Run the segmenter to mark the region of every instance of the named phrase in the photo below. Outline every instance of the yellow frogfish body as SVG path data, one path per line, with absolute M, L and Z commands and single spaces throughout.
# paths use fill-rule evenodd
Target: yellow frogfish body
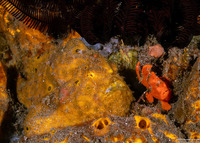
M 29 59 L 24 67 L 26 77 L 24 78 L 20 76 L 18 80 L 17 86 L 18 100 L 27 107 L 29 111 L 24 124 L 25 136 L 30 136 L 47 133 L 54 130 L 68 126 L 78 125 L 106 115 L 126 116 L 128 114 L 130 105 L 133 100 L 132 92 L 121 77 L 118 74 L 116 68 L 113 64 L 109 64 L 106 59 L 97 52 L 86 47 L 82 41 L 78 39 L 71 39 L 64 47 L 58 48 L 56 52 L 54 51 L 45 53 L 39 57 L 34 57 Z

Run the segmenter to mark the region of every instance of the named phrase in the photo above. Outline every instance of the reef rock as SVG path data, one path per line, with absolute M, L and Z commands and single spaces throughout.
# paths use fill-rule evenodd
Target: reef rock
M 185 117 L 185 122 L 183 126 L 184 131 L 185 130 L 190 141 L 199 141 L 200 137 L 200 57 L 199 57 L 194 65 L 190 74 L 184 85 L 184 99 L 186 116 Z

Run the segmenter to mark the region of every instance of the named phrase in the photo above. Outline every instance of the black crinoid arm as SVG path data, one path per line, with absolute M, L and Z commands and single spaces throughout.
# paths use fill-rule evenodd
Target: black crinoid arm
M 79 12 L 81 13 L 77 15 L 79 16 L 74 25 L 75 26 L 79 26 L 74 28 L 74 29 L 79 32 L 81 36 L 83 36 L 86 40 L 88 42 L 91 44 L 102 43 L 104 43 L 110 40 L 111 37 L 117 35 L 115 32 L 114 27 L 115 22 L 114 20 L 117 14 L 117 8 L 120 3 L 120 0 L 92 0 L 94 1 L 86 4 L 88 5 L 85 5 L 84 9 Z
M 187 46 L 193 36 L 194 35 L 200 35 L 200 0 L 0 0 L 0 4 L 15 17 L 31 28 L 37 29 L 44 33 L 46 32 L 55 38 L 60 38 L 67 37 L 67 33 L 72 29 L 75 30 L 91 44 L 104 43 L 110 40 L 110 38 L 117 35 L 123 39 L 125 44 L 133 45 L 138 44 L 140 45 L 145 43 L 146 38 L 149 34 L 153 34 L 162 45 L 167 49 L 172 46 L 177 46 L 181 48 Z
M 83 0 L 78 1 L 78 0 L 74 2 L 74 0 L 0 0 L 0 5 L 1 5 L 6 8 L 6 10 L 10 13 L 20 21 L 21 21 L 29 27 L 32 28 L 40 30 L 42 32 L 46 33 L 46 32 L 51 36 L 55 37 L 56 38 L 60 38 L 66 35 L 70 29 L 70 28 L 73 23 L 74 15 L 79 12 L 77 12 L 76 6 L 80 1 L 80 4 L 84 3 Z
M 140 44 L 146 36 L 147 34 L 146 20 L 146 16 L 144 12 L 144 9 L 143 4 L 141 0 L 122 0 L 122 2 L 119 8 L 120 9 L 118 14 L 116 18 L 116 25 L 121 36 L 125 43 L 128 44 L 134 45 L 135 44 Z
M 195 26 L 197 22 L 198 8 L 200 1 L 196 0 L 177 0 L 175 4 L 175 7 L 174 12 L 172 18 L 173 18 L 174 26 L 174 35 L 176 35 L 176 39 L 173 41 L 172 45 L 177 46 L 181 48 L 183 48 L 189 44 L 193 36 L 194 35 L 199 34 L 198 32 L 195 34 L 195 31 L 200 31 L 197 29 L 199 28 Z
M 174 1 L 175 0 L 150 0 L 152 1 L 147 0 L 143 0 L 143 1 L 145 12 L 147 19 L 147 24 L 148 34 L 150 34 L 154 35 L 157 39 L 158 42 L 164 46 L 168 46 L 170 40 L 171 42 L 173 36 L 171 30 L 172 32 L 172 20 L 171 18 L 173 9 Z
M 200 33 L 200 27 L 198 23 L 197 18 L 200 13 L 200 1 L 198 0 L 150 0 L 152 1 L 145 0 L 141 0 L 143 4 L 145 12 L 147 19 L 147 26 L 148 34 L 153 34 L 157 38 L 158 42 L 162 44 L 165 49 L 168 49 L 169 47 L 176 46 L 180 48 L 184 48 L 185 47 L 189 44 L 191 40 L 194 35 L 199 35 Z
M 193 30 L 193 34 L 196 35 L 200 35 L 200 1 L 198 0 L 194 0 L 195 2 L 195 4 L 197 8 L 197 13 L 195 15 L 195 22 Z
M 115 15 L 115 11 L 119 0 L 0 0 L 0 5 L 6 8 L 6 10 L 10 13 L 20 21 L 21 21 L 29 27 L 40 30 L 42 32 L 47 33 L 51 36 L 55 38 L 61 38 L 66 37 L 68 32 L 72 28 L 80 33 L 90 44 L 94 44 L 100 42 L 104 43 L 104 42 L 109 40 L 112 35 L 111 32 L 113 29 L 113 20 Z

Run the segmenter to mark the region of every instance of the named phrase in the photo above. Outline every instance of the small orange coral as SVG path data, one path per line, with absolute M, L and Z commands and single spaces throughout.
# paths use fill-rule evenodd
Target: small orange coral
M 149 93 L 146 93 L 146 97 L 149 102 L 152 103 L 154 101 L 153 97 L 161 101 L 162 109 L 166 110 L 170 110 L 171 109 L 171 105 L 169 105 L 168 101 L 170 100 L 171 96 L 171 91 L 168 87 L 166 83 L 157 76 L 156 75 L 155 73 L 151 71 L 152 65 L 145 65 L 142 69 L 142 78 L 140 75 L 139 70 L 139 66 L 140 62 L 138 62 L 136 66 L 136 72 L 139 80 L 145 87 L 149 89 Z
M 162 56 L 164 52 L 164 48 L 159 44 L 157 44 L 153 46 L 150 46 L 148 50 L 148 54 L 153 57 L 158 58 Z

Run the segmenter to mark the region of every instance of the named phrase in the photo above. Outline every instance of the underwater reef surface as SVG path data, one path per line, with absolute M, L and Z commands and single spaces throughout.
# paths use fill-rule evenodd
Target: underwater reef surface
M 161 50 L 161 56 L 157 57 L 152 55 L 150 51 L 155 44 L 158 48 L 158 42 L 151 34 L 143 46 L 130 46 L 124 45 L 123 41 L 117 39 L 106 44 L 98 52 L 86 46 L 80 39 L 80 35 L 74 31 L 64 40 L 58 39 L 56 40 L 36 30 L 29 28 L 9 14 L 0 6 L 0 61 L 1 59 L 0 74 L 3 93 L 2 91 L 0 95 L 0 103 L 5 105 L 0 108 L 2 123 L 1 122 L 0 141 L 5 142 L 93 142 L 179 142 L 186 141 L 197 142 L 200 137 L 199 131 L 200 117 L 200 88 L 199 84 L 200 80 L 200 36 L 194 37 L 189 45 L 183 49 L 173 47 L 166 52 Z M 161 77 L 165 77 L 171 81 L 167 83 L 172 93 L 168 102 L 171 106 L 170 110 L 166 111 L 161 108 L 161 99 L 154 98 L 154 102 L 150 103 L 143 95 L 146 93 L 151 93 L 151 89 L 145 88 L 137 78 L 135 66 L 139 60 L 142 68 L 146 65 L 153 65 L 152 72 Z

